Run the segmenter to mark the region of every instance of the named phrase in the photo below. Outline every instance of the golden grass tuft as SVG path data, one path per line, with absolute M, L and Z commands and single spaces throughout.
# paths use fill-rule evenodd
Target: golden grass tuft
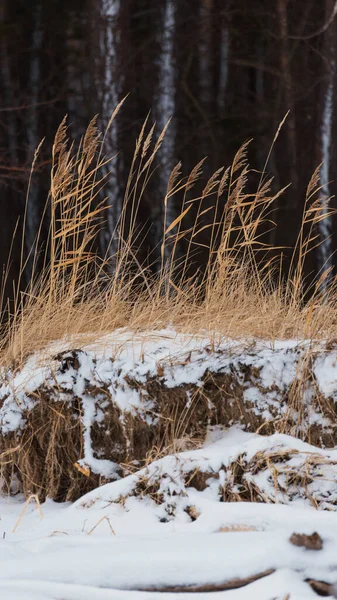
M 289 338 L 337 338 L 336 301 L 336 283 L 327 269 L 311 282 L 309 295 L 304 293 L 304 274 L 306 257 L 319 242 L 317 225 L 331 213 L 321 195 L 318 169 L 309 183 L 303 211 L 302 226 L 294 249 L 287 281 L 281 275 L 283 249 L 268 248 L 262 231 L 273 226 L 272 217 L 273 205 L 283 190 L 275 194 L 271 192 L 271 182 L 263 172 L 255 193 L 245 191 L 250 174 L 247 156 L 249 141 L 236 154 L 231 167 L 218 169 L 203 186 L 202 192 L 193 193 L 202 174 L 203 159 L 184 177 L 180 163 L 172 170 L 163 204 L 163 232 L 160 263 L 154 276 L 145 265 L 138 262 L 136 249 L 142 233 L 137 230 L 137 217 L 146 187 L 153 173 L 157 153 L 164 140 L 166 126 L 155 142 L 153 125 L 150 130 L 146 121 L 137 140 L 122 210 L 111 243 L 114 253 L 102 258 L 97 255 L 97 236 L 108 202 L 100 201 L 108 176 L 109 159 L 104 156 L 104 136 L 99 135 L 94 118 L 77 148 L 68 138 L 66 120 L 61 123 L 53 144 L 50 191 L 45 213 L 50 214 L 49 236 L 42 269 L 38 268 L 42 243 L 40 230 L 30 257 L 22 260 L 20 277 L 16 283 L 14 309 L 9 311 L 8 322 L 3 323 L 0 347 L 2 364 L 20 364 L 31 353 L 64 336 L 86 335 L 96 338 L 119 327 L 127 327 L 132 330 L 161 328 L 168 323 L 177 330 L 195 332 L 202 330 L 232 337 Z M 209 256 L 203 273 L 192 274 L 196 253 L 200 249 Z M 28 289 L 22 290 L 22 274 L 29 258 L 33 263 L 33 275 Z M 167 223 L 167 206 L 174 200 L 176 206 L 181 202 L 181 211 L 172 222 Z M 194 223 L 189 220 L 193 211 Z M 185 250 L 181 256 L 181 242 Z

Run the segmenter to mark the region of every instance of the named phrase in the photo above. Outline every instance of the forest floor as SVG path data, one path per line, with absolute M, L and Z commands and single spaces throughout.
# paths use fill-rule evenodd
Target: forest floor
M 3 492 L 0 502 L 0 597 L 16 600 L 138 600 L 216 599 L 301 600 L 323 596 L 333 598 L 337 574 L 337 457 L 334 408 L 337 395 L 337 350 L 332 343 L 293 340 L 273 342 L 253 340 L 243 342 L 175 333 L 172 329 L 134 335 L 124 329 L 95 343 L 69 339 L 50 346 L 46 352 L 32 355 L 18 371 L 3 373 L 0 414 Z M 68 448 L 75 431 L 79 445 Z

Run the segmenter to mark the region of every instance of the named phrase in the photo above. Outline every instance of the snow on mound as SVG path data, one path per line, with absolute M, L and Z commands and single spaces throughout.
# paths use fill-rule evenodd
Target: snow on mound
M 98 503 L 99 507 L 112 502 L 128 506 L 128 501 L 151 502 L 154 513 L 161 522 L 181 518 L 184 512 L 194 521 L 202 516 L 203 501 L 228 502 L 245 501 L 307 505 L 322 509 L 337 510 L 337 450 L 322 450 L 289 436 L 280 434 L 265 437 L 247 433 L 233 428 L 223 434 L 219 429 L 219 439 L 211 443 L 206 443 L 202 448 L 163 457 L 124 479 L 108 484 L 86 495 L 76 503 L 75 507 L 90 507 Z M 211 433 L 211 437 L 217 433 L 216 429 Z
M 337 537 L 334 492 L 336 488 L 334 463 L 337 451 L 321 450 L 285 435 L 259 436 L 234 428 L 224 432 L 217 428 L 210 433 L 205 444 L 198 450 L 183 452 L 160 459 L 123 479 L 105 485 L 89 493 L 73 504 L 57 504 L 49 500 L 42 506 L 43 518 L 31 503 L 25 507 L 23 499 L 3 498 L 0 502 L 0 595 L 5 598 L 81 600 L 184 600 L 189 590 L 197 600 L 209 600 L 211 596 L 220 600 L 263 600 L 306 599 L 317 597 L 316 592 L 332 598 L 337 577 Z M 233 472 L 237 463 L 254 498 L 257 486 L 269 502 L 226 502 L 223 493 L 242 494 Z M 304 466 L 306 462 L 306 490 L 302 490 Z M 293 474 L 298 467 L 300 482 L 293 480 Z M 330 510 L 315 510 L 315 505 Z M 231 469 L 233 478 L 227 477 Z
M 11 490 L 13 473 L 17 473 L 26 494 L 34 493 L 60 500 L 75 499 L 98 485 L 124 476 L 124 465 L 137 461 L 144 461 L 153 448 L 170 444 L 178 437 L 203 440 L 209 426 L 241 424 L 246 431 L 259 431 L 264 434 L 279 432 L 288 433 L 320 446 L 334 446 L 337 442 L 336 400 L 337 396 L 337 353 L 331 344 L 289 341 L 270 343 L 253 340 L 249 343 L 181 334 L 168 330 L 136 334 L 125 331 L 117 331 L 93 344 L 75 349 L 70 339 L 52 345 L 43 353 L 31 356 L 21 370 L 3 372 L 0 388 L 0 451 L 6 458 L 6 466 L 3 470 L 3 483 Z M 171 439 L 167 439 L 168 422 L 172 431 Z

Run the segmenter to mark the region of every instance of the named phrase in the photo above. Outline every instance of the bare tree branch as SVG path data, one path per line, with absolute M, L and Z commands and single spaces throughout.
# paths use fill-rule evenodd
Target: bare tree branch
M 327 21 L 317 30 L 314 32 L 310 34 L 298 36 L 294 35 L 289 35 L 290 40 L 291 39 L 298 40 L 308 40 L 318 36 L 326 31 L 330 25 L 331 25 L 337 14 L 337 0 L 336 0 L 331 14 Z

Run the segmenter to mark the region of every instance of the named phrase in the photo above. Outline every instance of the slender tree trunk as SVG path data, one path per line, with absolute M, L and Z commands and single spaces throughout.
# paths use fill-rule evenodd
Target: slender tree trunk
M 221 117 L 223 117 L 225 113 L 226 99 L 226 94 L 228 82 L 229 72 L 229 58 L 230 40 L 229 27 L 227 19 L 223 18 L 222 20 L 220 38 L 219 70 L 218 90 L 217 97 L 218 112 Z
M 288 22 L 288 9 L 287 11 L 288 0 L 277 0 L 277 10 L 279 22 L 279 33 L 281 45 L 280 58 L 280 65 L 284 81 L 284 89 L 286 109 L 290 111 L 287 122 L 288 142 L 288 150 L 290 158 L 290 174 L 293 187 L 295 190 L 298 185 L 297 156 L 296 123 L 293 83 L 290 60 L 291 58 L 289 45 Z
M 38 1 L 33 9 L 33 29 L 31 39 L 31 54 L 29 76 L 29 101 L 31 105 L 28 116 L 27 128 L 28 150 L 28 164 L 32 163 L 35 152 L 40 142 L 39 135 L 38 110 L 38 103 L 40 98 L 41 80 L 41 70 L 40 65 L 43 34 L 41 27 L 41 16 L 42 6 Z M 40 202 L 39 187 L 39 182 L 33 176 L 29 192 L 27 210 L 27 214 L 25 240 L 28 252 L 30 252 L 34 242 L 35 237 L 37 233 L 40 221 L 40 213 L 39 206 Z
M 198 77 L 199 97 L 195 99 L 199 112 L 199 117 L 201 125 L 202 137 L 201 146 L 205 156 L 209 150 L 210 142 L 215 148 L 215 140 L 213 133 L 211 121 L 214 109 L 213 98 L 214 91 L 213 86 L 214 61 L 213 50 L 212 27 L 212 20 L 213 0 L 201 0 L 200 7 L 200 17 L 199 15 L 200 28 L 198 50 L 198 62 L 199 70 Z
M 164 9 L 162 15 L 162 24 L 160 28 L 161 44 L 158 69 L 158 87 L 156 97 L 156 112 L 159 129 L 163 129 L 169 120 L 172 119 L 166 134 L 159 158 L 161 163 L 159 177 L 160 175 L 159 191 L 160 189 L 160 201 L 157 206 L 158 210 L 154 212 L 153 217 L 157 224 L 156 230 L 161 229 L 158 233 L 156 242 L 159 243 L 161 234 L 162 207 L 170 174 L 174 165 L 176 125 L 175 117 L 176 107 L 176 79 L 175 48 L 176 6 L 175 0 L 165 0 Z M 166 217 L 166 227 L 176 218 L 176 211 L 172 200 L 168 202 Z
M 120 37 L 119 24 L 119 16 L 121 5 L 121 0 L 100 0 L 97 7 L 97 3 L 93 1 L 90 26 L 92 30 L 92 38 L 94 46 L 92 51 L 93 69 L 93 79 L 98 102 L 96 103 L 103 128 L 109 123 L 110 118 L 120 99 L 121 78 L 118 70 Z M 121 158 L 117 154 L 119 150 L 118 119 L 114 119 L 111 123 L 105 139 L 105 151 L 115 158 L 109 162 L 106 168 L 109 172 L 105 193 L 108 197 L 107 225 L 102 230 L 102 246 L 106 249 L 109 245 L 112 252 L 115 248 L 110 244 L 112 235 L 116 227 L 117 221 L 121 208 L 122 193 L 119 176 Z
M 323 84 L 321 111 L 320 142 L 321 161 L 322 163 L 320 183 L 325 200 L 332 195 L 330 180 L 332 176 L 330 171 L 332 162 L 333 136 L 333 111 L 335 95 L 336 61 L 335 55 L 337 50 L 335 30 L 337 22 L 333 22 L 324 33 L 324 48 L 323 53 L 326 64 L 327 75 Z M 319 226 L 319 231 L 321 244 L 319 250 L 319 268 L 323 271 L 332 266 L 332 258 L 333 246 L 331 238 L 332 232 L 332 218 L 327 216 L 324 220 L 320 221 Z M 335 0 L 325 0 L 325 19 L 328 19 L 332 12 L 335 4 Z M 328 206 L 324 204 L 323 209 L 323 213 L 327 214 L 328 210 Z

